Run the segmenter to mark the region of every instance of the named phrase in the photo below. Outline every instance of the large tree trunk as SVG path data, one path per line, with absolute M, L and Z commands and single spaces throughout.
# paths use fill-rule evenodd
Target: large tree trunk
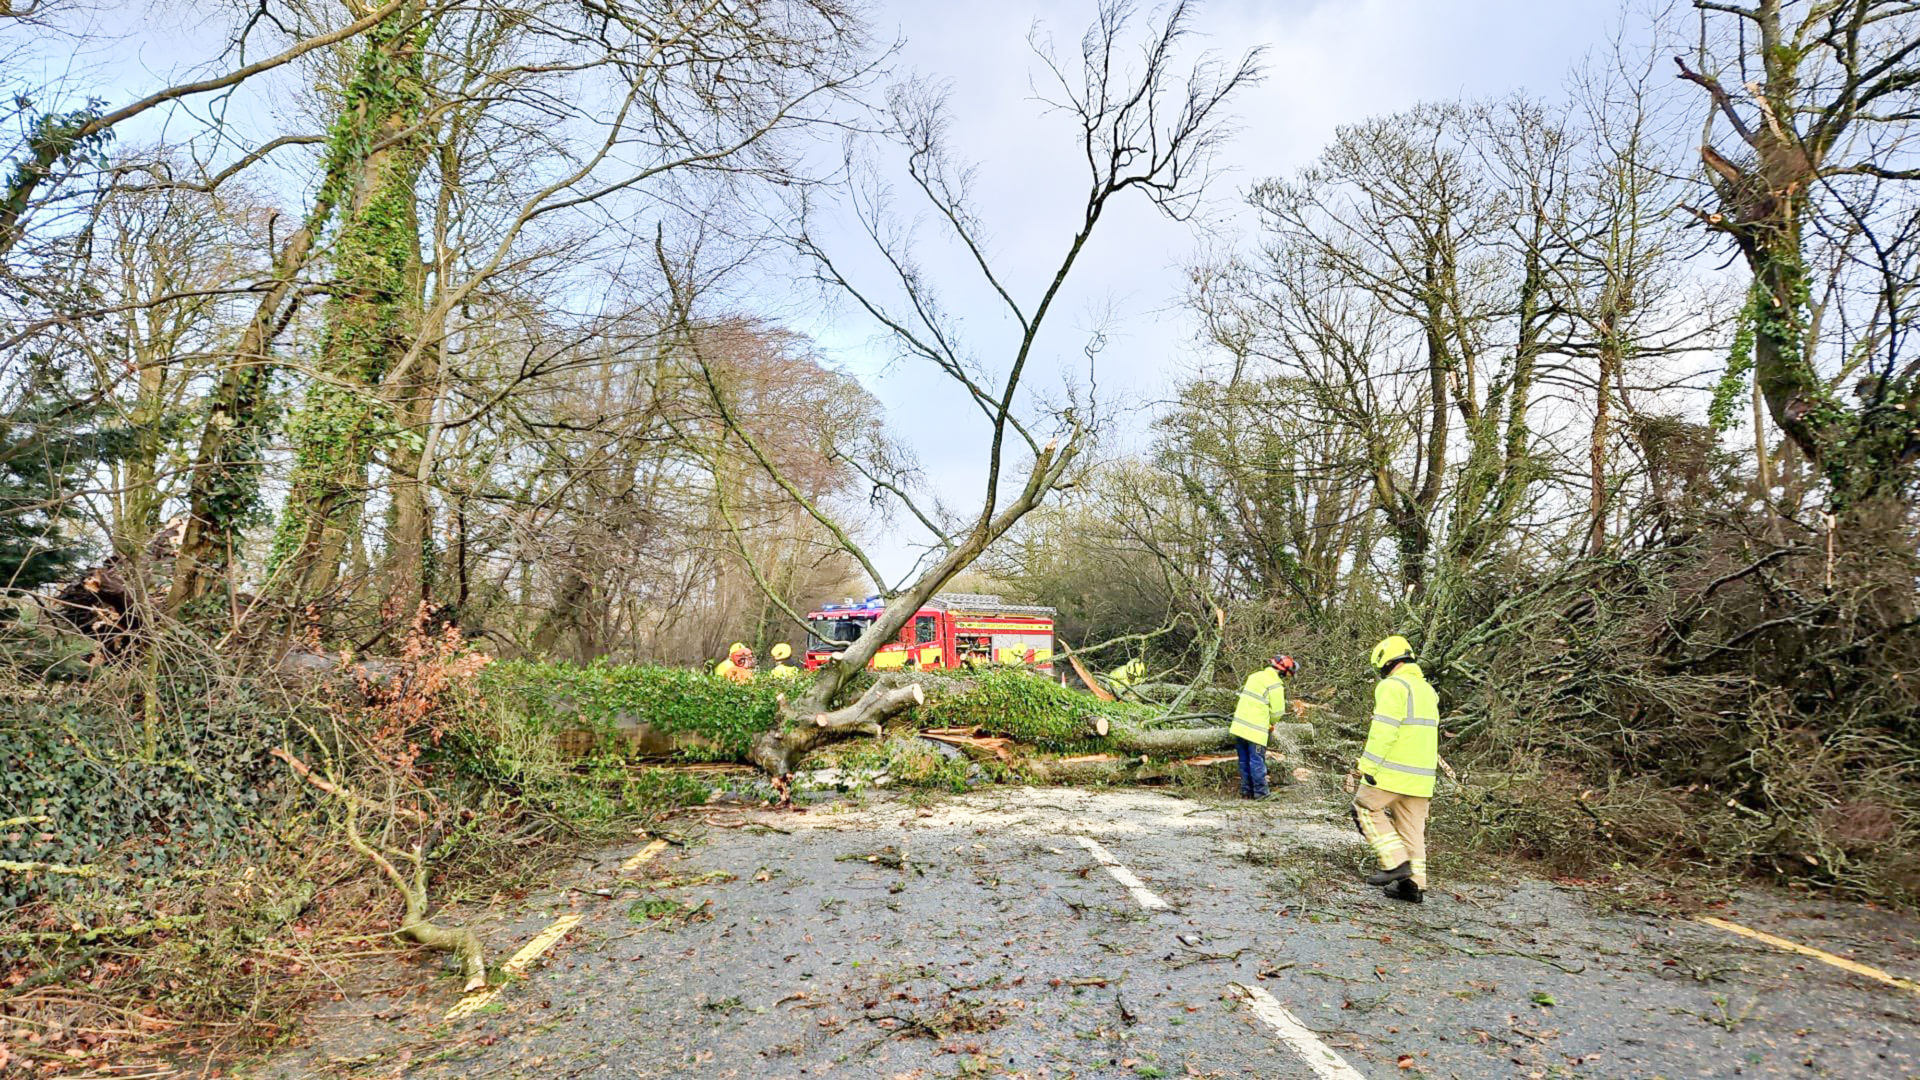
M 431 597 L 431 568 L 429 560 L 433 522 L 427 494 L 433 452 L 432 425 L 439 394 L 439 347 L 421 349 L 415 373 L 394 394 L 395 425 L 404 436 L 388 454 L 392 501 L 391 526 L 383 564 L 383 607 L 388 620 L 406 620 L 418 603 Z
M 1234 738 L 1227 727 L 1220 728 L 1135 730 L 1116 728 L 1106 739 L 1107 746 L 1120 752 L 1164 758 L 1188 757 L 1212 751 L 1234 749 Z M 1299 737 L 1311 729 L 1311 725 L 1284 723 L 1274 725 L 1270 747 L 1282 749 L 1295 745 Z
M 591 586 L 585 577 L 570 569 L 564 578 L 550 610 L 543 615 L 535 630 L 531 644 L 531 653 L 537 656 L 552 656 L 565 635 L 577 628 L 579 617 L 591 593 Z
M 790 775 L 801 758 L 818 747 L 860 735 L 879 737 L 885 721 L 911 707 L 925 703 L 924 691 L 917 685 L 901 685 L 892 675 L 879 680 L 852 705 L 830 711 L 819 711 L 808 717 L 794 719 L 757 737 L 748 753 L 751 762 L 774 776 Z
M 346 92 L 348 111 L 333 150 L 356 160 L 333 255 L 335 275 L 318 362 L 320 373 L 289 426 L 294 458 L 288 498 L 274 545 L 274 566 L 295 602 L 313 601 L 333 591 L 347 544 L 347 530 L 357 526 L 366 495 L 366 475 L 375 442 L 382 437 L 387 413 L 376 386 L 419 335 L 424 277 L 419 239 L 416 187 L 425 161 L 417 128 L 425 119 L 424 35 L 417 2 L 369 34 L 368 47 Z
M 1606 527 L 1610 500 L 1607 484 L 1607 469 L 1611 415 L 1612 381 L 1621 361 L 1621 344 L 1611 311 L 1602 316 L 1602 330 L 1598 353 L 1597 394 L 1595 418 L 1591 429 L 1589 451 L 1589 470 L 1590 492 L 1588 511 L 1586 552 L 1591 558 L 1603 554 L 1606 546 Z

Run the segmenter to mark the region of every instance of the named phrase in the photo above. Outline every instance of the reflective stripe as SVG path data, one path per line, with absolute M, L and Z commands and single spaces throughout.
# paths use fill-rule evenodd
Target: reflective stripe
M 1397 683 L 1404 688 L 1406 700 L 1406 715 L 1403 722 L 1412 726 L 1418 726 L 1437 727 L 1438 723 L 1437 719 L 1424 718 L 1415 716 L 1414 692 L 1411 686 L 1404 678 L 1392 677 L 1389 681 Z M 1379 715 L 1375 713 L 1375 719 L 1382 719 Z
M 1429 768 L 1421 768 L 1389 762 L 1378 755 L 1363 751 L 1362 757 L 1375 764 L 1381 768 L 1417 776 L 1432 777 L 1437 776 L 1437 770 Z
M 1239 693 L 1240 696 L 1262 704 L 1267 704 L 1267 699 L 1262 695 L 1243 689 Z
M 1414 699 L 1413 688 L 1404 678 L 1394 677 L 1389 680 L 1401 685 L 1405 693 L 1406 711 L 1405 719 L 1411 722 L 1414 718 Z
M 1378 829 L 1372 811 L 1356 802 L 1353 808 L 1354 819 L 1362 834 L 1374 852 L 1383 869 L 1391 869 L 1406 860 L 1407 852 L 1403 840 L 1396 831 Z
M 1401 725 L 1401 720 L 1378 713 L 1374 713 L 1372 716 L 1372 722 L 1389 727 L 1397 727 Z

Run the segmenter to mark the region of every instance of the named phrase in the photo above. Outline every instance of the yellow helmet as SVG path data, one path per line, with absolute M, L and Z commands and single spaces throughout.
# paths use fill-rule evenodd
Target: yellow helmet
M 770 656 L 776 660 L 784 660 L 788 658 L 792 655 L 792 649 L 790 645 L 784 642 L 773 645 L 770 651 Z
M 1407 639 L 1400 635 L 1392 635 L 1379 642 L 1373 649 L 1370 655 L 1370 663 L 1374 669 L 1379 670 L 1394 662 L 1413 659 L 1413 648 Z

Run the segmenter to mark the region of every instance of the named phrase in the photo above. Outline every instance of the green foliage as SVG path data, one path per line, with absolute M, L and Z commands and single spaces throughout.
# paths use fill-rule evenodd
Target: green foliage
M 244 528 L 263 520 L 264 510 L 260 495 L 260 480 L 264 466 L 263 437 L 278 418 L 270 388 L 271 370 L 266 364 L 250 364 L 236 374 L 232 401 L 222 403 L 230 426 L 223 458 L 202 482 L 205 493 L 203 511 L 215 535 L 234 537 Z M 225 551 L 214 552 L 217 558 L 225 559 Z
M 740 760 L 754 736 L 778 724 L 777 694 L 793 691 L 795 683 L 778 683 L 764 679 L 744 685 L 691 670 L 665 667 L 612 665 L 599 660 L 587 666 L 538 661 L 507 661 L 490 664 L 480 675 L 479 692 L 497 707 L 508 709 L 536 730 L 550 734 L 583 727 L 610 739 L 622 724 L 645 723 L 666 732 L 699 734 L 712 742 L 712 748 L 687 750 L 680 756 L 689 760 Z
M 1765 304 L 1765 293 L 1756 285 L 1749 290 L 1749 299 L 1739 315 L 1726 369 L 1718 383 L 1708 410 L 1709 419 L 1714 431 L 1724 431 L 1732 426 L 1734 413 L 1747 389 L 1747 382 L 1754 365 L 1754 348 L 1756 328 Z
M 23 589 L 72 578 L 90 550 L 70 529 L 78 513 L 73 500 L 99 466 L 120 456 L 131 443 L 132 432 L 106 423 L 104 405 L 73 393 L 43 356 L 29 359 L 32 369 L 20 403 L 0 417 L 0 584 Z
M 99 866 L 103 877 L 84 880 L 88 888 L 119 890 L 154 888 L 174 874 L 258 851 L 266 836 L 260 816 L 286 774 L 267 754 L 283 738 L 276 712 L 243 695 L 228 694 L 169 703 L 180 708 L 186 722 L 166 724 L 156 735 L 154 755 L 132 753 L 125 721 L 79 697 L 38 700 L 19 695 L 0 696 L 0 758 L 9 764 L 0 781 L 0 818 L 46 816 L 51 821 L 0 832 L 0 859 Z M 70 894 L 83 880 L 57 875 L 0 873 L 0 909 L 12 908 L 32 899 Z
M 15 222 L 25 214 L 35 188 L 65 162 L 80 159 L 104 164 L 105 151 L 114 136 L 110 129 L 84 134 L 86 127 L 101 116 L 104 102 L 91 98 L 84 107 L 60 113 L 44 113 L 35 120 L 25 140 L 27 156 L 16 164 L 0 197 L 0 219 Z M 30 108 L 31 102 L 19 96 L 14 104 L 23 111 Z M 0 235 L 0 247 L 6 246 L 6 237 Z
M 1116 724 L 1132 725 L 1153 714 L 1152 708 L 1122 703 L 1105 703 L 1023 669 L 1002 667 L 983 670 L 957 693 L 938 696 L 920 711 L 920 720 L 926 727 L 971 726 L 1049 751 L 1073 751 L 1086 746 L 1086 718 L 1100 713 Z

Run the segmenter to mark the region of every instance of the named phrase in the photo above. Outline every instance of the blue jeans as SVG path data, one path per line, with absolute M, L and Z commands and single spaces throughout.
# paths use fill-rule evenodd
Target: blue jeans
M 1265 747 L 1243 738 L 1235 738 L 1241 782 L 1241 795 L 1246 798 L 1265 798 L 1269 793 Z

